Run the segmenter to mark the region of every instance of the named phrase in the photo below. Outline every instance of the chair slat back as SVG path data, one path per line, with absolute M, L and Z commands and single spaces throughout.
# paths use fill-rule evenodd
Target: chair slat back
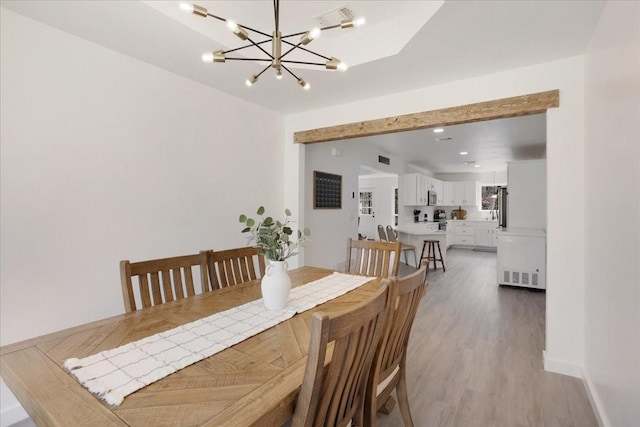
M 398 240 L 397 237 L 396 231 L 389 225 L 386 227 L 386 231 L 387 239 L 389 242 L 395 242 Z
M 406 357 L 406 350 L 408 345 L 410 333 L 420 302 L 424 295 L 428 286 L 426 279 L 427 262 L 423 262 L 420 269 L 412 274 L 399 279 L 395 278 L 385 279 L 383 283 L 390 281 L 396 282 L 389 287 L 394 290 L 394 299 L 388 308 L 385 330 L 375 355 L 372 370 L 367 387 L 365 425 L 374 424 L 377 410 L 384 404 L 400 380 L 404 381 Z M 408 401 L 399 401 L 403 413 L 403 418 L 411 418 L 408 406 Z M 378 389 L 380 384 L 392 376 L 397 369 L 397 374 L 388 382 L 383 390 Z M 407 398 L 405 393 L 397 392 L 399 399 Z M 414 423 L 405 421 L 405 427 Z M 407 387 L 403 382 L 402 387 Z
M 126 312 L 132 311 L 195 295 L 196 291 L 194 281 L 193 268 L 199 268 L 202 289 L 208 289 L 208 277 L 206 265 L 206 251 L 198 254 L 135 262 L 124 260 L 120 262 L 120 272 L 123 297 Z M 136 301 L 136 294 L 139 294 L 139 301 Z
M 391 276 L 397 276 L 399 266 L 400 242 L 392 243 L 360 240 L 356 240 L 348 238 L 347 265 L 346 272 L 360 275 L 385 278 Z
M 208 290 L 212 290 L 219 289 L 258 279 L 264 276 L 265 272 L 265 261 L 263 253 L 261 249 L 256 247 L 244 247 L 219 251 L 207 251 L 207 261 L 208 275 L 210 279 L 210 286 Z
M 334 315 L 329 315 L 319 312 L 314 314 L 312 319 L 310 347 L 303 382 L 296 406 L 292 423 L 292 427 L 345 426 L 352 420 L 359 426 L 363 425 L 365 389 L 375 350 L 378 345 L 383 328 L 386 309 L 391 297 L 387 286 L 381 286 L 372 299 L 346 312 Z M 330 363 L 325 370 L 328 344 L 334 343 Z
M 384 226 L 380 224 L 377 226 L 378 236 L 379 234 L 379 239 L 381 242 L 385 242 L 390 241 L 388 237 L 388 233 L 385 230 Z

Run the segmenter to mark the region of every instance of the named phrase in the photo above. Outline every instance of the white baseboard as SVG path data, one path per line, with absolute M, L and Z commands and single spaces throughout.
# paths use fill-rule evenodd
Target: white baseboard
M 583 370 L 582 366 L 573 364 L 562 360 L 554 359 L 547 357 L 546 352 L 547 351 L 543 351 L 543 359 L 544 367 L 545 371 L 553 372 L 578 378 L 583 379 Z
M 585 386 L 590 403 L 597 421 L 600 427 L 609 427 L 612 425 L 607 418 L 605 413 L 601 409 L 602 407 L 601 402 L 593 384 L 587 371 L 585 369 L 584 374 L 583 382 Z
M 21 405 L 17 404 L 3 409 L 0 413 L 0 427 L 8 427 L 16 423 L 24 420 L 29 417 L 27 413 Z

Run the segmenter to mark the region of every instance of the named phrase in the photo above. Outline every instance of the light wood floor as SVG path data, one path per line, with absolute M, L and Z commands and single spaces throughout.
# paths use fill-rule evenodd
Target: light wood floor
M 597 426 L 583 383 L 579 379 L 543 371 L 542 354 L 544 342 L 545 293 L 515 288 L 499 288 L 496 284 L 496 254 L 460 249 L 450 249 L 447 254 L 447 271 L 443 273 L 441 269 L 428 273 L 429 287 L 419 309 L 411 334 L 407 358 L 407 380 L 411 411 L 416 426 L 509 426 L 573 426 L 580 427 Z M 395 427 L 403 425 L 397 405 L 390 415 L 378 414 L 378 426 Z M 412 269 L 406 267 L 401 270 L 401 276 Z

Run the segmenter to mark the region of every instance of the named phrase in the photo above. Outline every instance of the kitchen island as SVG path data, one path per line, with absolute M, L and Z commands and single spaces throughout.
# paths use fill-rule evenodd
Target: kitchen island
M 439 226 L 437 222 L 417 222 L 419 223 L 404 224 L 397 226 L 396 230 L 398 233 L 400 240 L 405 244 L 411 245 L 415 247 L 417 257 L 419 257 L 422 251 L 424 240 L 438 240 L 439 242 L 442 253 L 442 257 L 446 266 L 447 235 L 445 230 L 439 230 Z

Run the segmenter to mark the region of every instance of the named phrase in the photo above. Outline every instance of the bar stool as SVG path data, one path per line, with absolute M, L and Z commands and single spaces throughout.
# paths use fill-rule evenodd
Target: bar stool
M 442 254 L 439 240 L 424 240 L 421 256 L 420 263 L 425 259 L 427 260 L 427 274 L 429 270 L 429 265 L 430 261 L 433 261 L 433 268 L 437 270 L 437 261 L 440 261 L 444 272 L 446 269 L 443 258 Z M 437 258 L 436 253 L 436 244 L 439 254 L 439 258 Z M 427 255 L 425 257 L 425 250 L 427 251 Z

